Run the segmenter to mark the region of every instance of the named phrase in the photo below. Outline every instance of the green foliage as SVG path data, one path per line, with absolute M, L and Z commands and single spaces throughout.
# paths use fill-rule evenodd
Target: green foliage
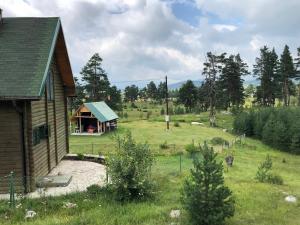
M 169 148 L 169 144 L 168 146 L 167 141 L 164 142 L 159 145 L 160 149 L 168 149 Z
M 151 196 L 153 189 L 153 185 L 150 178 L 151 168 L 154 161 L 154 157 L 148 145 L 146 144 L 139 144 L 135 142 L 131 135 L 131 133 L 127 133 L 125 138 L 117 137 L 117 149 L 116 153 L 109 158 L 108 163 L 108 173 L 110 177 L 112 189 L 115 194 L 116 199 L 120 201 L 124 201 L 141 200 Z
M 259 182 L 263 182 L 268 183 L 282 185 L 283 183 L 283 178 L 278 175 L 273 174 L 271 173 L 272 167 L 272 160 L 270 156 L 268 155 L 267 155 L 265 160 L 259 165 L 258 170 L 256 174 L 256 178 Z
M 127 102 L 135 102 L 133 101 L 137 100 L 139 92 L 139 88 L 135 85 L 133 85 L 125 87 L 124 94 L 124 100 Z
M 224 145 L 222 144 L 228 145 L 229 143 L 229 142 L 221 137 L 213 137 L 210 142 L 211 142 L 212 145 Z
M 183 84 L 181 88 L 179 90 L 179 97 L 178 99 L 180 103 L 184 104 L 184 106 L 188 108 L 190 110 L 196 105 L 197 99 L 197 89 L 193 82 L 190 80 L 189 80 L 184 84 Z
M 127 119 L 128 117 L 128 113 L 126 111 L 124 114 L 124 118 Z
M 79 154 L 78 152 L 77 157 L 79 160 L 83 160 L 84 158 L 84 154 L 80 153 Z
M 189 213 L 192 224 L 201 225 L 221 225 L 225 223 L 225 219 L 233 216 L 235 211 L 234 206 L 235 201 L 229 188 L 224 185 L 223 169 L 222 162 L 217 162 L 216 158 L 217 154 L 205 144 L 201 150 L 201 158 L 195 157 L 193 163 L 193 168 L 191 171 L 191 175 L 185 180 L 182 195 L 182 202 L 184 207 Z
M 234 132 L 240 134 L 244 133 L 248 136 L 252 136 L 261 139 L 265 143 L 269 145 L 284 151 L 297 153 L 299 144 L 300 122 L 299 123 L 300 115 L 300 108 L 291 108 L 285 107 L 283 108 L 263 108 L 258 110 L 247 112 L 243 112 L 236 116 L 233 124 Z
M 179 122 L 175 122 L 174 125 L 174 127 L 180 127 L 180 126 Z
M 192 143 L 187 145 L 186 144 L 185 149 L 190 156 L 192 157 L 196 155 L 196 153 L 200 152 L 199 151 L 199 148 L 198 147 L 193 144 L 195 143 Z
M 165 109 L 163 108 L 161 108 L 160 113 L 160 115 L 165 115 Z

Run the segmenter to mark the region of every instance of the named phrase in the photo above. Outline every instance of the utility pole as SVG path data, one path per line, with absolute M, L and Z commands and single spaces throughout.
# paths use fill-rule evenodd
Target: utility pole
M 168 100 L 168 89 L 167 76 L 165 77 L 166 89 L 166 97 L 165 95 L 166 99 L 165 98 L 166 102 L 166 119 L 165 117 L 167 125 L 167 130 L 169 130 L 169 119 L 170 121 L 169 117 L 169 113 Z

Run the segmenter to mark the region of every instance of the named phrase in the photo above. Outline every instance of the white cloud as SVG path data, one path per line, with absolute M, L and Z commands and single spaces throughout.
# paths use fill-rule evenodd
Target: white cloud
M 213 28 L 220 32 L 227 31 L 235 31 L 237 28 L 237 26 L 232 25 L 220 24 L 217 24 L 213 25 Z
M 240 52 L 242 57 L 251 65 L 259 52 L 259 48 L 266 44 L 273 48 L 274 45 L 279 54 L 285 44 L 290 45 L 291 50 L 295 51 L 299 44 L 299 37 L 300 31 L 296 28 L 300 19 L 298 12 L 300 1 L 296 0 L 283 1 L 279 0 L 194 0 L 199 10 L 199 23 L 194 27 L 175 17 L 170 6 L 177 2 L 184 3 L 184 0 L 96 0 L 54 0 L 50 1 L 32 0 L 1 0 L 0 7 L 4 9 L 4 16 L 60 16 L 61 18 L 74 73 L 79 74 L 80 70 L 93 53 L 98 52 L 104 60 L 103 64 L 108 73 L 111 81 L 156 78 L 160 79 L 166 74 L 174 81 L 189 79 L 200 79 L 202 67 L 206 51 L 212 51 L 216 53 L 227 52 L 233 54 Z M 192 1 L 188 0 L 190 6 Z

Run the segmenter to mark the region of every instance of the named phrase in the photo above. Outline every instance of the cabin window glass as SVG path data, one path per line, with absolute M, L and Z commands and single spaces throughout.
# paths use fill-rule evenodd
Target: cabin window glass
M 34 128 L 33 131 L 32 137 L 33 143 L 33 145 L 36 145 L 40 143 L 41 141 L 42 140 L 47 138 L 50 137 L 51 132 L 50 127 L 50 126 L 45 124 Z
M 54 100 L 53 95 L 54 95 L 53 80 L 53 76 L 51 71 L 49 71 L 48 74 L 46 83 L 47 95 L 47 100 L 50 101 Z

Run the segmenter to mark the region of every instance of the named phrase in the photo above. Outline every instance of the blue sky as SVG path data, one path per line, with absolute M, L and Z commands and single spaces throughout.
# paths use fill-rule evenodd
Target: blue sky
M 300 0 L 245 0 L 241 1 L 235 0 L 101 0 L 54 0 L 50 1 L 32 0 L 1 0 L 0 6 L 4 11 L 4 16 L 36 16 L 40 17 L 57 16 L 61 18 L 70 58 L 74 74 L 79 77 L 81 69 L 88 60 L 97 51 L 103 59 L 103 66 L 112 82 L 119 85 L 121 81 L 131 81 L 125 84 L 144 84 L 137 80 L 154 79 L 159 82 L 167 74 L 171 83 L 189 79 L 196 80 L 203 79 L 202 71 L 205 54 L 209 51 L 218 54 L 224 52 L 231 54 L 240 53 L 241 57 L 248 63 L 250 72 L 260 49 L 264 45 L 275 48 L 280 56 L 285 44 L 289 44 L 291 52 L 295 55 L 297 49 L 300 45 L 300 30 L 295 28 L 299 26 L 300 16 L 298 12 L 300 7 Z M 246 77 L 245 79 L 253 79 L 253 77 Z

